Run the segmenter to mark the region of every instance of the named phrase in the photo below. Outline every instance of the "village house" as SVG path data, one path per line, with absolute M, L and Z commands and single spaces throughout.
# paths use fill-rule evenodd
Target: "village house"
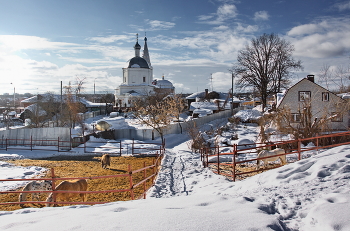
M 67 95 L 58 95 L 47 93 L 45 94 L 39 94 L 21 101 L 21 105 L 24 107 L 24 111 L 20 114 L 20 118 L 24 121 L 25 119 L 35 117 L 40 117 L 49 119 L 59 112 L 60 109 L 64 107 L 68 100 Z M 86 112 L 99 111 L 103 114 L 106 110 L 106 103 L 94 103 L 87 100 L 81 97 L 77 97 L 74 95 L 72 95 L 72 100 L 80 105 L 79 107 L 81 112 Z M 110 110 L 112 109 L 112 105 L 110 105 Z
M 340 97 L 315 83 L 314 79 L 314 75 L 309 75 L 294 85 L 286 91 L 283 97 L 277 99 L 277 110 L 285 108 L 289 109 L 291 113 L 290 121 L 292 125 L 298 126 L 302 119 L 301 114 L 306 108 L 310 108 L 310 110 L 312 117 L 311 121 L 317 121 L 322 120 L 327 121 L 327 125 L 330 130 L 348 130 L 348 125 L 349 116 L 346 101 Z

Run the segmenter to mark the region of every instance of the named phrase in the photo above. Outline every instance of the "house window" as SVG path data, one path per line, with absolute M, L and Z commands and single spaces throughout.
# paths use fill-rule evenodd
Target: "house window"
M 343 117 L 341 113 L 337 112 L 332 112 L 331 115 L 332 116 L 331 121 L 334 122 L 343 122 Z
M 329 101 L 329 92 L 322 92 L 322 101 Z
M 146 77 L 143 77 L 143 82 L 146 82 Z
M 309 91 L 299 91 L 299 101 L 303 102 L 311 99 L 311 92 Z
M 301 114 L 299 113 L 292 113 L 291 116 L 291 122 L 293 123 L 297 123 L 301 122 Z

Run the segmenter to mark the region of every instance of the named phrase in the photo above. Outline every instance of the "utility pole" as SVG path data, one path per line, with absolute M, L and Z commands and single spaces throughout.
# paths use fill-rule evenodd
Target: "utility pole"
M 233 97 L 234 99 L 233 95 L 234 83 L 234 75 L 232 71 L 231 75 L 232 74 L 231 78 L 232 76 L 232 83 L 231 94 L 232 92 L 231 99 L 231 117 L 233 114 Z
M 11 83 L 14 87 L 13 100 L 14 106 L 14 110 L 16 113 L 16 107 L 15 94 L 15 87 L 13 83 Z

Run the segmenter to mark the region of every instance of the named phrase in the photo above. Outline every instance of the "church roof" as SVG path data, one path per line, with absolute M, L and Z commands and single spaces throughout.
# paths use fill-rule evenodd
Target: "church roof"
M 157 87 L 162 88 L 170 88 L 170 89 L 174 88 L 173 84 L 169 81 L 167 80 L 161 79 L 163 80 L 157 80 L 156 85 Z
M 144 58 L 140 57 L 135 57 L 133 58 L 129 61 L 128 69 L 129 68 L 149 68 L 149 66 L 147 62 Z

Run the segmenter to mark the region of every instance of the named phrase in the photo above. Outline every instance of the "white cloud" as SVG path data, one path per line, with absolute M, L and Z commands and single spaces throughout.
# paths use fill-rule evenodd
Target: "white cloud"
M 146 31 L 164 30 L 167 30 L 173 28 L 176 24 L 172 22 L 168 22 L 156 20 L 151 20 L 147 19 L 146 21 L 145 19 L 146 23 L 151 27 Z
M 304 35 L 311 34 L 318 32 L 321 32 L 323 30 L 319 25 L 315 24 L 307 24 L 303 25 L 297 26 L 291 29 L 287 34 L 287 35 L 292 36 Z
M 290 37 L 286 37 L 292 42 L 295 47 L 295 55 L 307 57 L 322 58 L 334 56 L 339 56 L 344 55 L 350 52 L 350 18 L 327 18 L 311 24 L 301 25 L 291 29 L 287 34 Z
M 270 17 L 267 11 L 257 11 L 259 12 L 255 12 L 254 16 L 254 20 L 257 21 L 258 21 L 265 20 L 263 21 L 269 20 L 269 16 Z
M 226 72 L 216 72 L 211 74 L 213 79 L 212 83 L 213 87 L 213 90 L 216 91 L 228 92 L 232 87 L 232 76 L 230 73 Z M 210 84 L 211 86 L 211 83 Z
M 0 44 L 1 44 L 6 47 L 16 51 L 18 50 L 29 49 L 41 50 L 46 49 L 60 49 L 70 47 L 75 47 L 79 45 L 72 43 L 56 42 L 52 42 L 45 38 L 38 37 L 36 36 L 14 35 L 0 35 Z
M 346 1 L 348 2 L 338 3 L 333 6 L 338 9 L 340 11 L 350 10 L 350 1 Z
M 111 36 L 103 37 L 94 37 L 87 39 L 91 41 L 95 41 L 101 43 L 111 43 L 119 41 L 130 41 L 131 37 L 131 35 L 109 35 Z
M 234 18 L 236 18 L 238 14 L 238 11 L 235 5 L 231 4 L 226 4 L 219 6 L 216 13 L 214 13 L 207 15 L 202 15 L 198 16 L 198 20 L 202 23 L 204 23 L 214 25 L 219 25 L 228 20 Z

